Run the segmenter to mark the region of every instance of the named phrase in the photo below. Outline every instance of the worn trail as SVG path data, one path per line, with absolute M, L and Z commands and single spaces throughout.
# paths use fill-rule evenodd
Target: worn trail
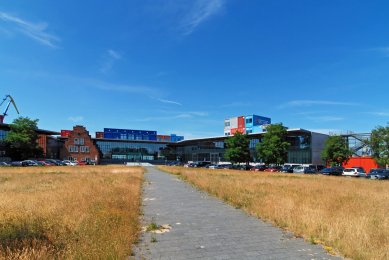
M 326 253 L 321 246 L 309 244 L 302 239 L 298 238 L 256 218 L 248 215 L 242 211 L 234 208 L 217 199 L 197 190 L 190 185 L 180 180 L 175 176 L 163 172 L 153 167 L 149 167 L 146 176 L 146 183 L 143 198 L 144 205 L 143 209 L 144 213 L 143 225 L 154 223 L 158 225 L 166 225 L 161 234 L 150 232 L 144 232 L 140 242 L 135 249 L 135 259 L 275 259 L 339 259 Z

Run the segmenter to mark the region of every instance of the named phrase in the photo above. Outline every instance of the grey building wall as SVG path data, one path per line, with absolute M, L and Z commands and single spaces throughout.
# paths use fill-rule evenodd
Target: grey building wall
M 329 136 L 327 135 L 313 132 L 311 133 L 312 139 L 311 143 L 312 155 L 312 164 L 324 164 L 323 160 L 321 158 L 321 153 L 324 148 L 325 143 Z

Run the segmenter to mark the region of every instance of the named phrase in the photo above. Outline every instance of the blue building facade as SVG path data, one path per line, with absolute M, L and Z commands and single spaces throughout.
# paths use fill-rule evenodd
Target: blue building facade
M 271 118 L 255 115 L 247 115 L 249 116 L 245 116 L 245 129 L 247 134 L 256 133 L 260 133 L 265 131 L 265 127 L 264 126 L 271 124 Z
M 104 128 L 104 132 L 103 133 L 104 139 L 108 139 L 129 140 L 136 140 L 153 141 L 157 141 L 157 131 L 139 130 L 124 129 L 108 128 Z

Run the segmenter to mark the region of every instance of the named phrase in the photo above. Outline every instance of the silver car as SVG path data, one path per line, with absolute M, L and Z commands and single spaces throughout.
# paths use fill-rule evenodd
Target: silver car
M 293 169 L 293 173 L 303 174 L 307 174 L 316 173 L 313 169 L 307 166 L 298 166 Z

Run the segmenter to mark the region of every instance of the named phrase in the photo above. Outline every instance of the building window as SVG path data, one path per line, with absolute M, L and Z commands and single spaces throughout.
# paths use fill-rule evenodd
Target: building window
M 0 140 L 4 140 L 8 132 L 9 131 L 1 130 L 0 131 Z
M 254 121 L 253 120 L 252 118 L 248 118 L 247 120 L 246 118 L 246 124 L 250 124 Z
M 84 138 L 79 138 L 79 143 L 80 145 L 84 145 Z
M 230 122 L 225 122 L 225 126 L 227 127 L 230 126 Z
M 73 153 L 78 152 L 78 147 L 76 146 L 69 146 L 69 152 L 72 152 L 70 153 L 74 152 Z
M 80 146 L 80 152 L 83 153 L 89 153 L 89 146 Z
M 77 145 L 79 144 L 79 138 L 74 138 L 74 144 Z

